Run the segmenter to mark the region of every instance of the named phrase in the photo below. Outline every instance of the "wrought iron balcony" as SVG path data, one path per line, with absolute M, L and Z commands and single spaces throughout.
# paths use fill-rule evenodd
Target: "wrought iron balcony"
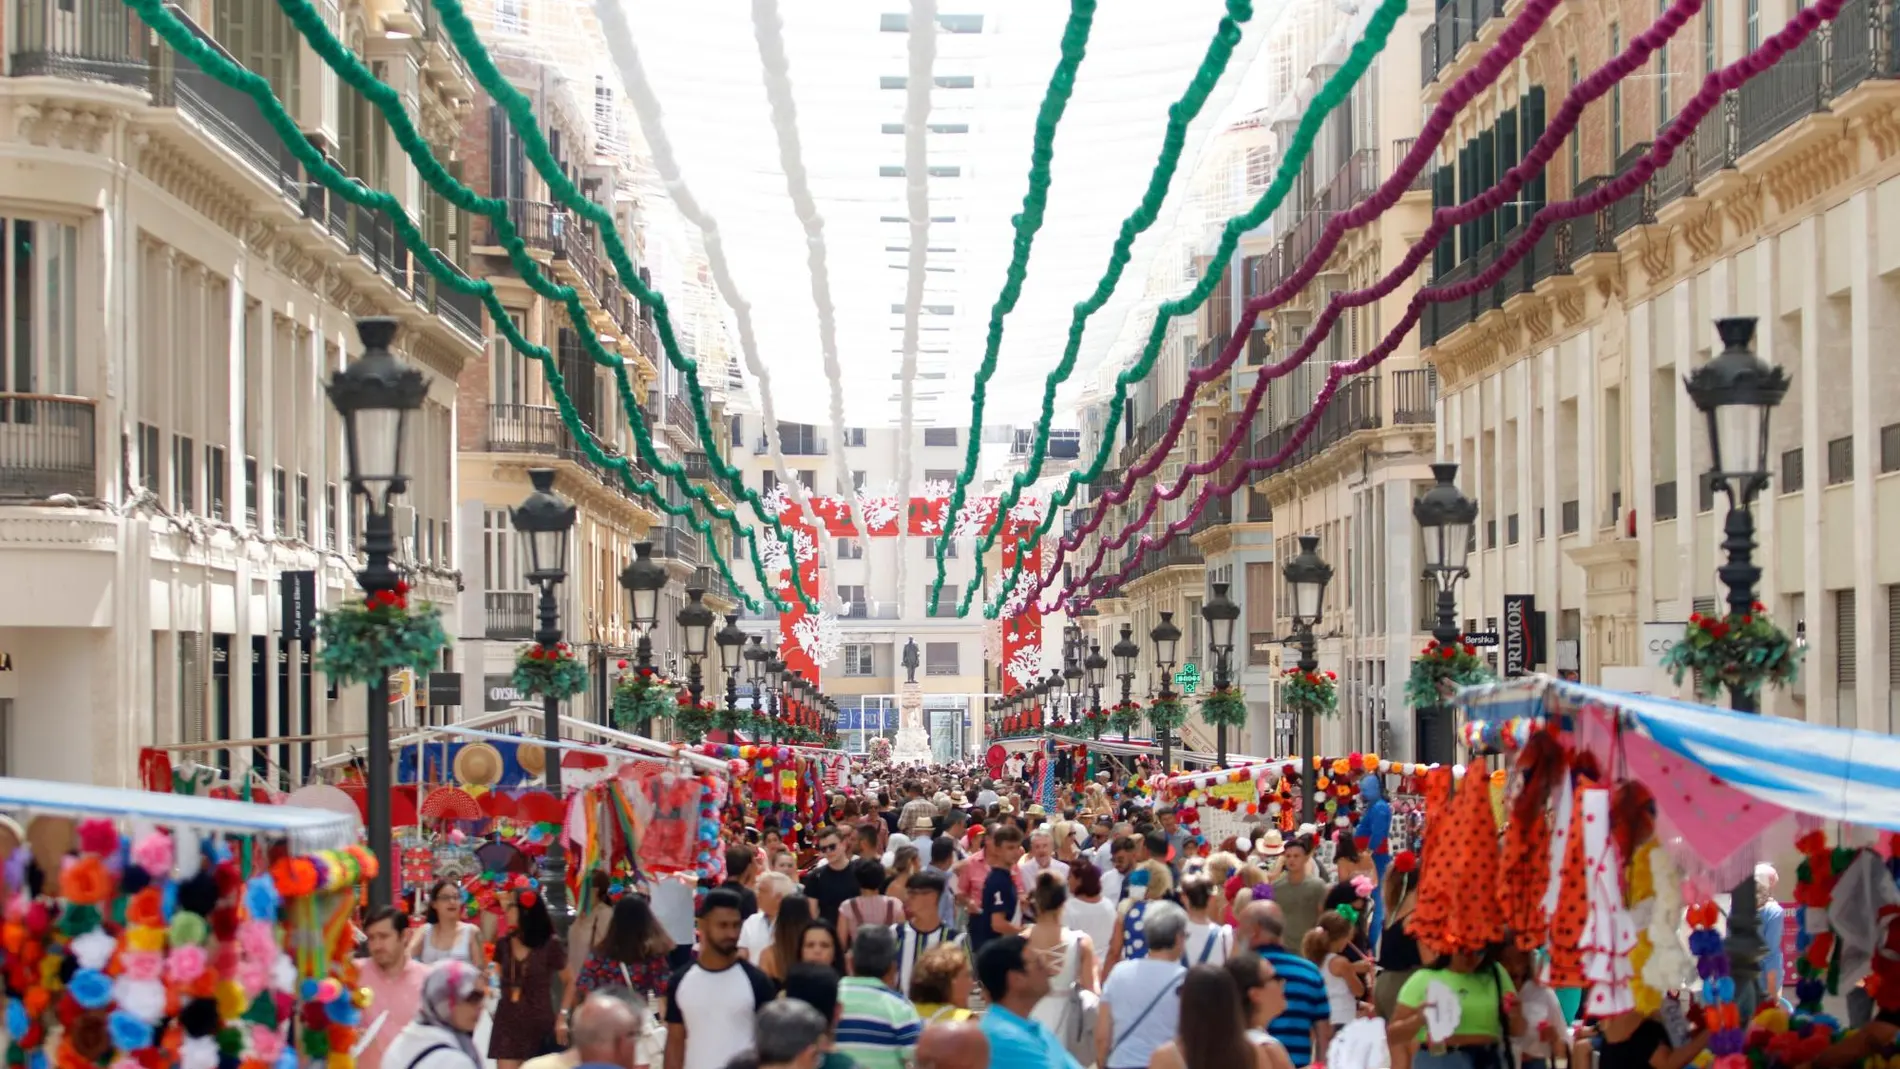
M 524 641 L 532 638 L 536 623 L 534 592 L 492 592 L 485 593 L 486 623 L 485 637 L 495 639 Z
M 1393 424 L 1413 424 L 1434 423 L 1436 418 L 1435 406 L 1438 394 L 1437 374 L 1434 367 L 1392 371 Z
M 1375 376 L 1353 378 L 1340 387 L 1327 407 L 1322 411 L 1317 425 L 1299 446 L 1280 463 L 1280 469 L 1289 468 L 1315 458 L 1332 445 L 1356 431 L 1376 428 L 1381 425 L 1380 380 Z M 1253 442 L 1251 456 L 1256 460 L 1278 455 L 1296 435 L 1305 417 L 1286 422 Z

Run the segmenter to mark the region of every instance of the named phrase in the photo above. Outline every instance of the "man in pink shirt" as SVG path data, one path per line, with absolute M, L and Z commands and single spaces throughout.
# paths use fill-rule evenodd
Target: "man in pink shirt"
M 360 983 L 374 995 L 365 1015 L 375 1033 L 357 1062 L 359 1069 L 382 1069 L 383 1053 L 399 1033 L 416 1018 L 424 979 L 431 968 L 411 959 L 407 951 L 405 933 L 409 920 L 407 914 L 392 906 L 383 906 L 372 912 L 365 927 L 369 957 L 368 965 L 361 970 Z

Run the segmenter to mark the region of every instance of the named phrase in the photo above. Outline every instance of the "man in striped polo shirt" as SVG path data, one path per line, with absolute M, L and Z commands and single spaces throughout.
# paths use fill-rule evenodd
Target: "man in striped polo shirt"
M 890 928 L 875 925 L 857 931 L 850 950 L 851 976 L 842 980 L 838 991 L 839 1012 L 835 1047 L 865 1069 L 905 1069 L 911 1060 L 922 1031 L 922 1020 L 909 1001 L 892 988 L 897 973 L 896 940 Z
M 1284 982 L 1286 1009 L 1268 1024 L 1268 1033 L 1283 1044 L 1295 1069 L 1307 1066 L 1315 1060 L 1315 1052 L 1323 1052 L 1331 1040 L 1330 1009 L 1322 975 L 1317 966 L 1285 946 L 1285 921 L 1279 905 L 1271 901 L 1250 902 L 1240 914 L 1236 945 L 1252 947 L 1273 966 L 1276 976 Z

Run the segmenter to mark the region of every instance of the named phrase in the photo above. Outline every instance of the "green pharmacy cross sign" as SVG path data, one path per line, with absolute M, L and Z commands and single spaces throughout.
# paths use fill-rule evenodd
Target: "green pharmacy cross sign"
M 1200 671 L 1193 662 L 1187 662 L 1177 672 L 1174 677 L 1174 683 L 1184 695 L 1192 695 L 1198 687 L 1201 677 Z

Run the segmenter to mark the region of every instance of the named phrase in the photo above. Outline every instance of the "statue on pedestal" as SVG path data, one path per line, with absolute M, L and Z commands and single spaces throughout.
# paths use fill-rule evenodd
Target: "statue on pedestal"
M 913 637 L 907 639 L 901 655 L 901 664 L 906 670 L 906 683 L 916 683 L 916 671 L 920 664 L 919 651 Z

